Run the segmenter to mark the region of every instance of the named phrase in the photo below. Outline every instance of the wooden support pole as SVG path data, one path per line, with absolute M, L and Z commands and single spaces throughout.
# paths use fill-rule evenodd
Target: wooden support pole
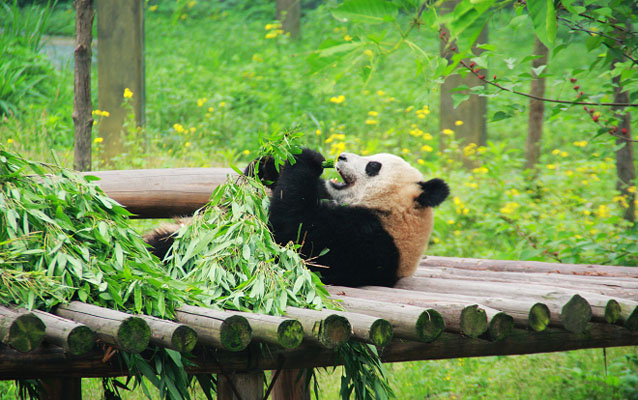
M 218 374 L 217 393 L 217 400 L 262 400 L 264 392 L 264 371 L 258 371 L 252 372 L 234 373 L 230 375 L 222 374 Z
M 61 347 L 69 354 L 75 356 L 83 355 L 93 349 L 97 335 L 87 326 L 52 314 L 37 310 L 32 312 L 39 317 L 46 326 L 45 335 L 44 337 L 47 342 Z
M 187 353 L 191 352 L 197 343 L 197 334 L 194 329 L 183 324 L 176 323 L 171 321 L 164 320 L 150 316 L 142 315 L 141 317 L 149 326 L 151 333 L 150 340 L 155 343 L 163 347 L 169 348 L 180 352 Z
M 58 378 L 56 379 L 45 379 L 41 380 L 44 393 L 41 394 L 43 400 L 82 400 L 81 378 Z
M 0 306 L 0 338 L 1 342 L 20 352 L 28 352 L 38 347 L 41 343 L 44 337 L 45 331 L 45 325 L 36 315 L 30 312 L 18 312 L 5 307 Z
M 283 369 L 274 383 L 272 391 L 271 398 L 273 400 L 310 400 L 311 398 L 310 391 L 306 381 L 307 379 L 307 370 L 297 369 Z
M 96 332 L 98 338 L 123 350 L 134 353 L 138 353 L 142 351 L 147 347 L 150 340 L 150 329 L 148 325 L 142 318 L 121 312 L 79 302 L 75 301 L 67 305 L 60 305 L 55 312 L 58 316 L 84 324 Z
M 352 328 L 350 322 L 344 317 L 326 309 L 320 311 L 290 307 L 285 310 L 287 315 L 300 321 L 304 330 L 304 338 L 312 343 L 319 344 L 330 349 L 335 349 L 342 345 L 349 340 L 352 334 Z
M 92 112 L 91 87 L 92 35 L 93 22 L 95 14 L 93 0 L 74 0 L 74 5 L 76 12 L 75 28 L 76 37 L 74 55 L 74 106 L 72 116 L 74 124 L 75 137 L 74 144 L 74 168 L 79 171 L 89 171 L 91 167 L 92 128 L 93 124 Z
M 249 323 L 245 317 L 232 312 L 212 310 L 200 307 L 190 306 L 185 305 L 176 310 L 176 316 L 178 321 L 188 325 L 196 331 L 201 342 L 207 344 L 223 348 L 230 351 L 240 351 L 245 349 L 251 341 L 252 335 L 252 329 Z
M 129 89 L 133 93 L 129 100 L 135 114 L 135 124 L 141 127 L 144 123 L 145 88 L 144 66 L 144 2 L 140 0 L 110 0 L 97 2 L 98 48 L 98 108 L 103 111 L 108 111 L 110 116 L 102 119 L 99 128 L 100 134 L 104 139 L 103 145 L 105 161 L 110 165 L 112 159 L 123 152 L 123 139 L 122 135 L 123 125 L 128 112 L 123 106 L 125 89 Z

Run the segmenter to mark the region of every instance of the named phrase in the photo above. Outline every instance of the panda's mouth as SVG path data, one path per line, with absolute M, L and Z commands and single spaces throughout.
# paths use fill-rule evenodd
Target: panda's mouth
M 337 171 L 341 177 L 343 181 L 339 181 L 335 178 L 330 180 L 330 183 L 333 188 L 337 190 L 342 190 L 349 187 L 353 185 L 355 181 L 355 179 L 342 171 L 342 170 L 337 167 Z

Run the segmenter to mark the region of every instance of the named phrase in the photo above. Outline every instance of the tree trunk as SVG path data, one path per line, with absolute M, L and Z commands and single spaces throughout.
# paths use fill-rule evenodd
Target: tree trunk
M 526 158 L 525 169 L 534 169 L 540 157 L 541 140 L 543 127 L 544 111 L 544 102 L 536 99 L 530 99 L 529 108 L 528 133 L 525 152 Z M 548 49 L 536 36 L 533 53 L 535 55 L 540 55 L 541 57 L 534 59 L 532 63 L 533 68 L 537 68 L 543 65 L 547 65 Z M 535 96 L 544 97 L 545 89 L 545 78 L 537 76 L 531 83 L 530 94 Z
M 92 113 L 91 86 L 92 31 L 94 12 L 93 0 L 73 0 L 76 11 L 76 47 L 74 53 L 74 108 L 72 116 L 74 124 L 75 135 L 74 154 L 74 168 L 79 171 L 89 171 L 91 167 L 91 148 L 92 142 L 91 135 L 93 122 Z
M 288 33 L 292 39 L 299 39 L 301 34 L 300 15 L 301 17 L 301 0 L 276 0 L 276 10 L 277 19 L 281 22 L 284 32 Z

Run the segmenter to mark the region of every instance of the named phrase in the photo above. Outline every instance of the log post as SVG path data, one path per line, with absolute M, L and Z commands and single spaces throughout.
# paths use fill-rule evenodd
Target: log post
M 57 379 L 45 379 L 41 380 L 44 393 L 41 393 L 43 400 L 82 400 L 81 378 L 59 378 Z
M 96 334 L 88 326 L 66 319 L 62 318 L 52 314 L 37 310 L 32 311 L 46 324 L 45 337 L 47 342 L 61 347 L 69 354 L 75 356 L 82 355 L 92 350 L 95 344 Z
M 253 372 L 235 373 L 231 375 L 222 374 L 218 374 L 217 395 L 217 400 L 262 400 L 264 392 L 264 371 Z
M 185 305 L 175 310 L 176 314 L 177 320 L 192 327 L 197 332 L 200 342 L 222 348 L 231 351 L 240 351 L 245 349 L 251 341 L 252 335 L 252 329 L 249 323 L 245 317 L 232 312 L 212 310 L 200 307 L 190 306 Z
M 324 310 L 320 311 L 290 307 L 286 308 L 286 315 L 299 320 L 303 326 L 304 334 L 304 339 L 319 344 L 330 349 L 335 349 L 349 340 L 352 334 L 352 328 L 348 319 L 329 310 Z
M 55 312 L 58 316 L 84 324 L 96 332 L 98 338 L 125 351 L 133 353 L 138 353 L 144 350 L 147 346 L 150 340 L 150 329 L 147 323 L 141 318 L 129 314 L 75 301 L 67 305 L 60 305 Z
M 93 4 L 93 0 L 74 0 L 76 15 L 75 25 L 76 29 L 76 46 L 74 52 L 74 106 L 72 117 L 74 124 L 75 137 L 74 146 L 74 168 L 79 171 L 89 171 L 91 167 L 92 128 L 93 124 L 92 112 L 91 87 L 92 33 L 93 21 L 95 13 Z
M 370 315 L 358 313 L 338 311 L 334 311 L 335 314 L 340 315 L 347 319 L 351 324 L 353 332 L 353 338 L 362 341 L 373 344 L 378 347 L 385 347 L 391 343 L 393 336 L 393 328 L 390 322 L 385 319 Z
M 298 320 L 283 317 L 245 312 L 235 312 L 235 314 L 242 316 L 247 319 L 252 329 L 252 336 L 256 340 L 273 344 L 289 349 L 297 347 L 301 344 L 304 335 L 302 325 Z
M 283 369 L 274 383 L 271 395 L 271 400 L 310 400 L 311 398 L 310 391 L 306 381 L 307 375 L 307 370 L 297 369 Z

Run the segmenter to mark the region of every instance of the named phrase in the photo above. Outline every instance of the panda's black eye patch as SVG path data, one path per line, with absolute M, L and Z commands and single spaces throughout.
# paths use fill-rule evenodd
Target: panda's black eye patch
M 382 165 L 380 162 L 373 161 L 369 162 L 368 162 L 366 166 L 365 171 L 367 175 L 372 177 L 378 175 Z

